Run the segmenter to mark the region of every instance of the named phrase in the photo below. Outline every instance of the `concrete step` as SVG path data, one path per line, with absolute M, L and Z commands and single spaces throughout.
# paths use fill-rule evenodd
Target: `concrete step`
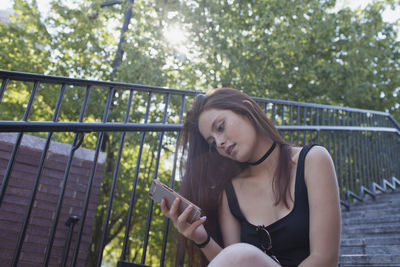
M 341 238 L 341 246 L 376 246 L 381 245 L 386 246 L 399 245 L 400 243 L 400 234 L 393 234 L 395 235 L 383 236 L 372 236 L 360 238 L 344 237 Z
M 367 199 L 362 202 L 355 203 L 350 207 L 350 211 L 342 210 L 342 227 L 339 266 L 343 267 L 348 266 L 383 266 L 396 266 L 400 267 L 400 189 L 397 192 L 378 195 L 375 201 L 371 199 Z
M 400 254 L 400 244 L 387 246 L 379 245 L 374 245 L 368 246 L 362 245 L 356 246 L 352 244 L 351 246 L 344 246 L 342 245 L 340 249 L 340 254 L 343 255 L 365 254 Z
M 400 211 L 399 213 L 380 216 L 368 217 L 353 217 L 343 218 L 342 221 L 342 227 L 344 228 L 352 225 L 377 224 L 383 224 L 400 222 Z
M 342 232 L 342 236 L 352 236 L 357 237 L 355 236 L 376 235 L 385 235 L 400 234 L 400 222 L 396 222 L 398 223 L 375 224 L 353 225 L 349 225 L 345 227 L 343 227 Z
M 350 209 L 356 209 L 357 211 L 357 208 L 366 204 L 377 204 L 388 203 L 392 203 L 394 204 L 399 203 L 400 199 L 400 189 L 398 189 L 398 190 L 394 192 L 390 192 L 379 194 L 377 195 L 375 200 L 368 196 L 365 196 L 364 200 L 363 201 L 359 201 L 355 199 L 354 198 L 354 202 L 351 205 Z
M 400 197 L 397 199 L 392 199 L 384 201 L 374 201 L 362 202 L 355 204 L 350 207 L 350 212 L 353 211 L 364 210 L 364 207 L 367 206 L 371 209 L 384 209 L 388 207 L 399 207 L 400 203 Z
M 369 254 L 365 255 L 356 254 L 352 255 L 344 255 L 340 256 L 339 262 L 339 266 L 343 267 L 346 266 L 376 266 L 374 267 L 381 266 L 400 266 L 400 254 Z
M 342 211 L 341 215 L 343 220 L 347 219 L 348 218 L 356 218 L 354 217 L 363 218 L 370 218 L 384 216 L 396 214 L 399 214 L 400 210 L 400 208 L 398 207 L 387 207 L 383 209 L 379 209 L 375 210 L 376 209 L 371 209 L 370 210 L 368 206 L 365 206 L 364 209 L 347 212 L 348 211 Z

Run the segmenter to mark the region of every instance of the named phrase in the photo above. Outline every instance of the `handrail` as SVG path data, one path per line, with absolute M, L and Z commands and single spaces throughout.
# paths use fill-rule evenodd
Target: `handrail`
M 161 93 L 168 92 L 178 94 L 195 95 L 203 92 L 200 91 L 175 89 L 163 87 L 143 85 L 139 84 L 105 81 L 83 79 L 49 75 L 31 73 L 21 72 L 12 71 L 0 70 L 0 78 L 3 79 L 16 80 L 20 81 L 33 82 L 37 81 L 43 83 L 62 84 L 64 83 L 70 85 L 81 86 L 85 86 L 85 87 L 89 85 L 97 87 L 108 88 L 112 87 L 116 89 L 124 89 L 129 88 L 138 91 L 146 91 L 150 90 L 154 92 Z
M 182 128 L 183 124 L 157 123 L 128 123 L 108 122 L 104 123 L 84 122 L 60 122 L 38 121 L 0 121 L 0 132 L 98 132 L 105 131 L 109 132 L 134 131 L 153 131 L 157 132 L 162 131 L 177 131 Z M 371 127 L 349 126 L 312 126 L 294 125 L 290 126 L 283 125 L 277 126 L 278 130 L 293 131 L 361 131 L 378 132 L 395 133 L 400 136 L 400 131 L 395 128 L 385 127 Z
M 113 245 L 121 250 L 120 262 L 127 262 L 130 248 L 135 244 L 131 237 L 140 239 L 135 247 L 142 266 L 148 263 L 147 252 L 153 232 L 163 232 L 162 248 L 151 247 L 153 253 L 160 253 L 159 265 L 165 265 L 169 225 L 167 220 L 163 226 L 152 224 L 154 210 L 152 201 L 148 202 L 145 186 L 151 179 L 160 179 L 173 187 L 179 186 L 177 175 L 179 167 L 178 156 L 175 145 L 184 121 L 183 117 L 187 102 L 192 100 L 197 95 L 205 92 L 194 90 L 183 90 L 128 83 L 89 80 L 39 74 L 0 70 L 1 87 L 0 92 L 0 108 L 11 93 L 6 90 L 20 90 L 18 86 L 10 86 L 15 81 L 26 83 L 26 88 L 32 88 L 22 119 L 13 121 L 0 120 L 0 139 L 6 133 L 13 132 L 17 133 L 6 141 L 15 140 L 8 162 L 3 162 L 1 166 L 8 166 L 0 170 L 5 175 L 0 178 L 0 224 L 3 200 L 15 191 L 7 190 L 9 182 L 13 181 L 14 166 L 18 159 L 20 146 L 26 146 L 32 138 L 24 139 L 27 134 L 48 133 L 44 148 L 40 147 L 42 154 L 36 177 L 31 177 L 34 183 L 25 213 L 23 225 L 20 229 L 15 252 L 12 256 L 14 265 L 20 262 L 28 227 L 35 210 L 35 195 L 40 189 L 40 183 L 46 168 L 47 155 L 55 153 L 50 149 L 53 135 L 66 133 L 74 135 L 70 151 L 63 154 L 68 160 L 63 176 L 56 210 L 53 214 L 49 240 L 45 253 L 46 263 L 55 257 L 52 247 L 57 231 L 57 221 L 63 210 L 62 205 L 64 196 L 70 183 L 71 167 L 78 147 L 90 144 L 94 157 L 90 172 L 87 176 L 87 186 L 82 203 L 82 213 L 77 215 L 80 219 L 76 226 L 75 238 L 68 234 L 67 238 L 78 242 L 73 253 L 69 253 L 69 242 L 62 242 L 66 244 L 61 261 L 77 262 L 83 230 L 87 221 L 87 210 L 92 192 L 93 177 L 99 164 L 106 164 L 103 183 L 106 201 L 101 203 L 99 208 L 105 216 L 99 220 L 106 226 L 99 225 L 93 236 L 100 236 L 101 240 L 91 245 L 97 249 L 91 252 L 99 265 L 104 258 L 103 252 L 109 241 L 111 223 L 121 222 L 119 238 Z M 255 100 L 272 120 L 284 138 L 289 142 L 301 146 L 311 142 L 323 145 L 330 153 L 335 164 L 340 190 L 341 204 L 347 209 L 351 208 L 353 200 L 363 201 L 366 195 L 375 198 L 378 193 L 387 191 L 400 186 L 400 164 L 396 164 L 400 156 L 400 124 L 387 112 L 284 100 L 254 97 Z M 31 113 L 37 104 L 35 99 L 41 94 L 41 84 L 56 84 L 45 89 L 59 91 L 59 97 L 51 121 L 31 119 Z M 87 91 L 83 98 L 73 99 L 81 104 L 80 114 L 74 114 L 70 120 L 62 116 L 62 102 L 71 86 Z M 92 88 L 104 89 L 108 94 L 102 97 L 103 104 L 92 106 L 92 113 L 102 118 L 87 117 Z M 130 206 L 118 221 L 114 219 L 112 208 L 118 200 L 121 207 Z M 120 138 L 119 147 L 104 147 L 109 136 Z M 132 232 L 133 225 L 139 223 L 147 228 L 146 233 Z M 109 151 L 107 160 L 98 161 L 100 151 Z M 113 98 L 118 93 L 124 104 L 112 105 Z M 110 117 L 111 111 L 125 117 L 122 121 Z M 116 185 L 122 182 L 130 184 L 121 188 Z M 130 200 L 121 197 L 130 195 Z

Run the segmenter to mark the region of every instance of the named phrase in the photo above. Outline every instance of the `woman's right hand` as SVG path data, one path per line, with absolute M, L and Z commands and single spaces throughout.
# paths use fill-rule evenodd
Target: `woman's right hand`
M 188 218 L 190 214 L 193 209 L 193 206 L 188 206 L 180 215 L 178 212 L 178 208 L 181 200 L 177 197 L 172 204 L 171 207 L 168 207 L 164 198 L 161 202 L 161 210 L 163 214 L 167 217 L 173 222 L 174 226 L 178 231 L 182 235 L 198 244 L 203 243 L 207 238 L 207 233 L 205 229 L 203 224 L 206 220 L 205 215 L 198 220 L 192 223 L 188 223 Z

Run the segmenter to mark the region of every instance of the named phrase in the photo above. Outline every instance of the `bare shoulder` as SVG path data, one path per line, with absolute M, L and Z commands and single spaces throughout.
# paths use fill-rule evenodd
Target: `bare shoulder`
M 335 168 L 331 156 L 329 152 L 325 147 L 321 146 L 313 146 L 310 150 L 305 160 L 305 176 L 306 182 L 311 179 L 332 179 L 330 178 L 336 179 Z
M 329 152 L 325 147 L 321 146 L 313 146 L 310 150 L 305 160 L 305 163 L 309 165 L 309 167 L 315 168 L 326 167 L 325 164 L 331 165 L 332 164 L 332 160 L 331 156 Z M 324 164 L 324 166 L 320 166 L 319 164 Z

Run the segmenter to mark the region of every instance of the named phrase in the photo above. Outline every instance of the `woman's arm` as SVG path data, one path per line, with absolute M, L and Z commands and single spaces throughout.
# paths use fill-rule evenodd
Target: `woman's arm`
M 341 225 L 340 206 L 339 193 L 336 174 L 333 162 L 329 153 L 324 147 L 316 146 L 311 149 L 306 158 L 305 163 L 305 179 L 307 187 L 310 213 L 310 256 L 303 261 L 299 266 L 305 267 L 322 266 L 337 266 L 340 242 L 340 229 Z
M 207 218 L 203 217 L 191 224 L 187 222 L 188 217 L 191 211 L 192 207 L 188 206 L 182 214 L 178 214 L 179 200 L 178 197 L 173 203 L 170 208 L 168 208 L 164 199 L 161 203 L 161 209 L 164 215 L 172 221 L 175 227 L 182 235 L 198 244 L 205 242 L 207 238 L 207 233 L 203 225 Z M 225 192 L 223 192 L 222 200 L 219 209 L 219 221 L 225 247 L 232 244 L 240 242 L 240 226 L 238 221 L 234 218 L 229 209 L 227 198 Z M 206 258 L 210 261 L 223 249 L 211 238 L 209 243 L 205 247 L 201 249 Z
M 206 220 L 205 216 L 194 222 L 190 224 L 187 220 L 190 213 L 193 208 L 192 206 L 187 207 L 180 215 L 178 212 L 179 203 L 181 200 L 177 197 L 172 204 L 170 208 L 168 208 L 164 199 L 162 200 L 161 205 L 161 209 L 163 214 L 167 217 L 173 222 L 174 226 L 180 234 L 198 244 L 201 244 L 206 241 L 207 237 L 207 232 L 205 229 L 203 224 Z M 211 238 L 209 243 L 205 247 L 201 249 L 204 254 L 209 261 L 210 261 L 223 249 Z

